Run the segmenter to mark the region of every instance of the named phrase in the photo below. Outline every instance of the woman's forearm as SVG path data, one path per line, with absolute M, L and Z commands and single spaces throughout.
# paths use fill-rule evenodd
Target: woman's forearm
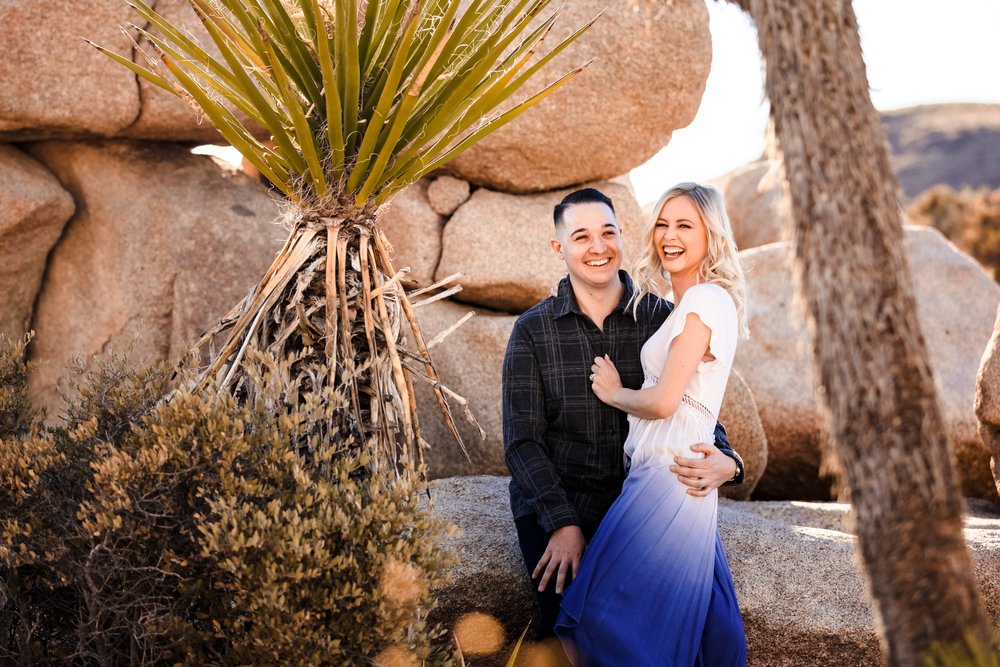
M 609 404 L 634 416 L 645 419 L 663 419 L 670 416 L 676 409 L 662 389 L 659 384 L 645 389 L 635 390 L 624 388 L 618 389 L 612 396 Z

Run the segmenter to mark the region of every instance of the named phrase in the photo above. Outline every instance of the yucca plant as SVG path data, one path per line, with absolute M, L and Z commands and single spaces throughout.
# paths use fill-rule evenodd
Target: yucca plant
M 256 287 L 197 344 L 200 351 L 224 339 L 201 376 L 201 382 L 252 399 L 255 391 L 245 367 L 258 351 L 274 358 L 295 357 L 300 392 L 320 392 L 326 387 L 343 389 L 350 402 L 328 423 L 314 425 L 329 443 L 362 443 L 375 467 L 421 459 L 420 434 L 414 401 L 413 376 L 431 383 L 453 435 L 461 441 L 448 406 L 448 398 L 466 403 L 441 385 L 414 315 L 415 296 L 429 300 L 458 289 L 446 281 L 409 294 L 400 286 L 406 271 L 396 271 L 390 260 L 391 245 L 379 225 L 382 208 L 394 195 L 510 121 L 578 74 L 586 65 L 574 69 L 535 94 L 501 112 L 500 105 L 594 22 L 585 24 L 538 59 L 533 57 L 559 13 L 536 23 L 552 0 L 471 0 L 461 14 L 459 0 L 189 0 L 221 54 L 221 60 L 142 0 L 130 1 L 148 28 L 132 27 L 155 48 L 145 67 L 95 44 L 98 49 L 152 83 L 187 100 L 292 203 L 289 238 Z M 259 140 L 225 102 L 265 129 L 271 140 Z M 400 344 L 404 317 L 413 333 L 415 350 Z

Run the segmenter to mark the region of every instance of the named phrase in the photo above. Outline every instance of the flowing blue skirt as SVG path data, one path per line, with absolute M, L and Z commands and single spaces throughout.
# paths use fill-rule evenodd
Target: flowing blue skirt
M 686 495 L 686 488 L 667 467 L 645 466 L 632 470 L 617 501 L 612 506 L 587 549 L 578 574 L 565 593 L 555 630 L 576 667 L 693 667 L 740 667 L 746 664 L 745 636 L 736 596 L 717 527 L 718 492 L 702 498 Z

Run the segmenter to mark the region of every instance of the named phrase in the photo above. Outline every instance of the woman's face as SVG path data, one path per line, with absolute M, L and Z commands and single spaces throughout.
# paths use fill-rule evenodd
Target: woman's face
M 661 209 L 654 228 L 653 243 L 663 269 L 671 275 L 672 280 L 687 275 L 696 275 L 707 255 L 708 247 L 706 227 L 697 209 L 687 196 L 677 196 L 667 201 Z

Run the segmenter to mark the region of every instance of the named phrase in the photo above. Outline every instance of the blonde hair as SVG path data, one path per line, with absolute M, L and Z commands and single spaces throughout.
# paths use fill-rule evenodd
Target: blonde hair
M 637 312 L 639 302 L 647 293 L 665 297 L 666 293 L 660 286 L 671 284 L 669 274 L 663 270 L 660 258 L 653 243 L 655 227 L 663 206 L 672 199 L 682 196 L 688 198 L 697 210 L 706 228 L 708 252 L 699 269 L 698 282 L 719 284 L 730 294 L 736 306 L 739 331 L 739 335 L 744 338 L 749 336 L 747 320 L 746 283 L 722 194 L 714 186 L 685 182 L 674 186 L 662 195 L 656 203 L 642 234 L 642 249 L 638 258 L 633 262 L 631 271 L 635 285 L 633 297 L 633 313 Z

